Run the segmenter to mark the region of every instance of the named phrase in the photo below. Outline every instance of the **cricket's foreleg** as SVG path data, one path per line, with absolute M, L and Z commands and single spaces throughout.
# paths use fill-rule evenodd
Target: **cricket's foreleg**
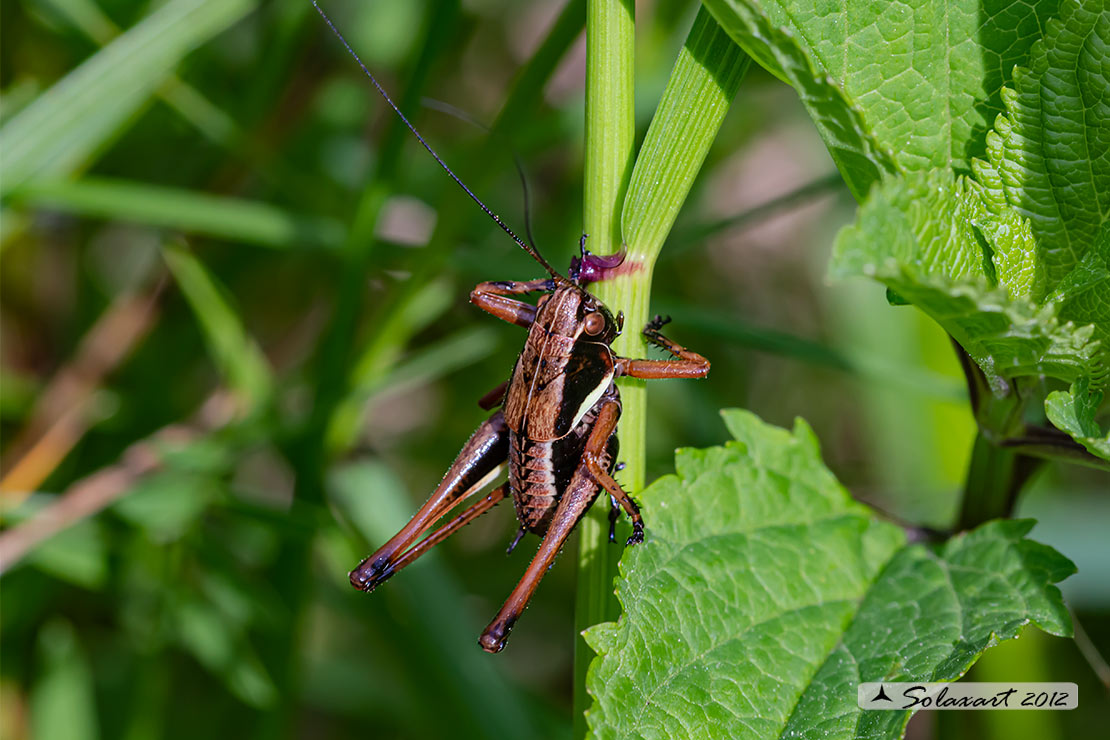
M 507 459 L 509 432 L 500 410 L 478 427 L 429 499 L 400 531 L 376 552 L 365 559 L 349 575 L 353 586 L 361 590 L 370 591 L 395 571 L 395 563 L 405 556 L 405 552 L 437 521 L 459 502 L 487 485 L 502 469 Z
M 658 330 L 671 320 L 657 315 L 643 330 L 643 334 L 649 342 L 666 350 L 674 356 L 676 360 L 655 360 L 618 358 L 616 364 L 617 375 L 645 379 L 688 378 L 703 378 L 707 376 L 710 368 L 710 362 L 703 356 L 678 344 L 662 335 Z
M 536 314 L 536 306 L 510 297 L 540 291 L 548 291 L 554 288 L 552 279 L 541 279 L 527 282 L 499 281 L 490 281 L 481 283 L 474 288 L 470 295 L 470 302 L 494 316 L 503 320 L 526 328 L 532 324 Z
M 612 401 L 602 405 L 595 424 L 587 441 L 582 463 L 578 466 L 560 501 L 537 552 L 520 581 L 493 620 L 482 633 L 478 643 L 486 652 L 495 653 L 502 650 L 513 627 L 530 600 L 544 575 L 551 566 L 571 533 L 597 496 L 600 483 L 590 469 L 590 460 L 598 467 L 604 467 L 609 438 L 614 432 L 620 412 L 620 402 Z M 614 487 L 623 497 L 628 498 L 614 482 Z M 637 511 L 634 519 L 640 519 Z M 643 529 L 641 520 L 639 531 Z

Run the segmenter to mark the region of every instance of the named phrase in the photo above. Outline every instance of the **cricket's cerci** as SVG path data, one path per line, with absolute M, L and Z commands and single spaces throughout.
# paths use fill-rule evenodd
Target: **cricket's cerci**
M 314 0 L 317 10 L 392 109 L 455 182 L 523 249 L 543 267 L 548 277 L 523 282 L 493 281 L 480 283 L 470 294 L 470 301 L 493 316 L 527 329 L 527 339 L 509 378 L 478 402 L 493 413 L 472 435 L 428 500 L 399 532 L 350 572 L 350 583 L 367 593 L 509 495 L 521 527 L 509 548 L 510 553 L 526 532 L 540 536 L 543 541 L 518 584 L 478 640 L 481 647 L 492 654 L 503 650 L 512 628 L 573 530 L 603 490 L 610 498 L 610 540 L 621 508 L 631 518 L 633 530 L 627 545 L 642 543 L 645 525 L 635 502 L 611 476 L 618 467 L 617 427 L 622 408 L 616 380 L 621 377 L 648 379 L 706 377 L 710 361 L 664 337 L 659 330 L 668 320 L 657 316 L 642 330 L 645 339 L 672 354 L 673 360 L 631 359 L 615 355 L 610 346 L 623 329 L 623 314 L 615 315 L 584 286 L 620 269 L 623 255 L 599 256 L 587 252 L 583 235 L 580 256 L 573 259 L 567 276 L 558 272 L 529 244 L 521 240 L 464 185 L 409 122 Z M 509 480 L 482 495 L 507 466 Z M 534 304 L 520 299 L 530 294 L 541 294 Z

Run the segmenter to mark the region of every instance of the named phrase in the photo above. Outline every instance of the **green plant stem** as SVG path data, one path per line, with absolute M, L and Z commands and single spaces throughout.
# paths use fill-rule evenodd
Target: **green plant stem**
M 592 250 L 605 255 L 623 245 L 628 249 L 623 272 L 598 284 L 595 292 L 611 310 L 625 313 L 625 332 L 612 344 L 615 352 L 624 357 L 645 357 L 648 349 L 640 331 L 650 319 L 650 293 L 654 263 L 716 135 L 750 61 L 703 8 L 699 13 L 676 63 L 631 173 L 632 119 L 632 11 L 621 3 L 590 3 L 587 19 L 587 93 L 585 223 Z M 613 583 L 620 548 L 609 545 L 605 506 L 597 506 L 582 522 L 580 534 L 578 598 L 575 623 L 579 631 L 619 616 Z M 625 465 L 620 481 L 631 495 L 643 488 L 645 476 L 646 388 L 643 380 L 619 379 L 623 410 L 620 425 L 620 459 Z M 584 684 L 592 653 L 580 638 L 575 651 L 575 737 L 586 736 L 585 712 L 589 701 Z
M 1020 491 L 1045 461 L 992 443 L 979 431 L 975 439 L 964 489 L 957 529 L 961 531 L 971 529 L 991 519 L 1009 517 L 1012 513 Z
M 607 255 L 620 248 L 620 210 L 624 191 L 631 173 L 634 138 L 634 4 L 627 0 L 588 0 L 586 24 L 587 44 L 584 198 L 583 224 L 593 252 Z M 598 506 L 588 513 L 579 526 L 579 565 L 575 620 L 574 738 L 586 736 L 585 712 L 590 701 L 585 688 L 586 672 L 593 655 L 580 633 L 591 625 L 616 618 L 619 608 L 612 588 L 620 549 L 609 544 L 605 507 Z M 621 387 L 624 410 L 621 422 L 622 441 L 621 458 L 626 467 L 621 480 L 634 491 L 642 484 L 644 464 L 643 433 L 643 388 L 623 382 Z M 632 309 L 631 296 L 611 295 L 621 287 L 615 283 L 603 285 L 598 295 L 611 306 L 628 311 Z M 620 353 L 636 340 L 634 332 L 626 332 L 613 347 Z M 636 315 L 646 314 L 646 289 L 644 310 Z
M 978 426 L 965 483 L 956 529 L 960 531 L 971 529 L 991 519 L 1010 516 L 1021 490 L 1044 461 L 1003 445 L 1006 441 L 1015 438 L 1023 428 L 1023 395 L 1018 387 L 1010 385 L 998 393 L 993 392 L 983 372 L 954 339 L 953 345 L 967 381 L 969 400 Z

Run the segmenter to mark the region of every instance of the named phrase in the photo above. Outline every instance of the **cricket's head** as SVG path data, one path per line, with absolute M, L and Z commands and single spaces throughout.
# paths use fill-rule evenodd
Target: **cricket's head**
M 579 314 L 581 318 L 582 328 L 581 337 L 608 345 L 612 343 L 621 332 L 623 328 L 624 318 L 623 312 L 617 313 L 616 318 L 600 299 L 581 289 L 583 297 L 579 307 Z
M 602 301 L 574 283 L 568 282 L 555 284 L 551 293 L 541 296 L 537 304 L 536 322 L 550 334 L 609 345 L 620 334 L 623 327 L 623 313 L 614 316 Z

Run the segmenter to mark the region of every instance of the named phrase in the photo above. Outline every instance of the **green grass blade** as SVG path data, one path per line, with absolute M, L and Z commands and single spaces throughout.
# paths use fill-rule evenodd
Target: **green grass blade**
M 74 181 L 52 180 L 25 185 L 12 193 L 12 200 L 22 205 L 53 209 L 89 217 L 110 219 L 178 230 L 186 233 L 275 248 L 293 248 L 307 246 L 338 247 L 343 238 L 343 227 L 332 219 L 290 213 L 270 204 L 136 182 L 89 177 Z
M 40 0 L 40 4 L 48 7 L 60 14 L 66 21 L 93 41 L 102 46 L 107 44 L 119 34 L 119 29 L 106 13 L 92 0 Z
M 421 350 L 406 362 L 398 364 L 409 338 L 430 325 L 446 313 L 452 304 L 453 291 L 446 281 L 440 280 L 428 284 L 411 300 L 389 316 L 386 323 L 356 360 L 348 381 L 350 390 L 334 412 L 327 433 L 327 448 L 336 453 L 347 450 L 352 445 L 363 422 L 365 404 L 372 395 L 393 384 L 415 381 L 428 380 L 474 361 L 491 351 L 493 338 L 481 332 L 463 335 L 464 343 L 458 343 L 457 337 L 444 340 L 438 345 Z M 428 367 L 419 359 L 429 355 L 438 366 L 430 376 Z M 466 345 L 466 335 L 475 341 Z
M 167 245 L 163 251 L 168 266 L 200 324 L 214 360 L 230 387 L 239 393 L 249 410 L 256 408 L 268 398 L 273 385 L 270 368 L 264 355 L 247 333 L 241 320 L 226 299 L 221 289 L 202 263 L 182 245 Z
M 753 324 L 735 315 L 678 304 L 663 303 L 657 306 L 660 312 L 673 317 L 677 325 L 705 336 L 725 341 L 730 345 L 791 359 L 811 366 L 831 368 L 845 373 L 864 383 L 874 383 L 909 394 L 938 399 L 964 401 L 967 397 L 966 384 L 962 381 L 910 363 L 892 360 L 871 352 L 840 348 L 793 334 Z
M 33 737 L 49 740 L 97 740 L 100 736 L 96 705 L 93 671 L 73 624 L 55 616 L 39 629 L 35 652 L 36 679 L 30 693 L 29 711 L 30 731 Z
M 0 146 L 4 159 L 4 176 L 0 186 L 0 197 L 36 178 L 66 176 L 87 166 L 112 138 L 120 133 L 187 53 L 239 20 L 255 3 L 251 0 L 171 0 L 60 80 L 0 129 Z
M 371 399 L 385 392 L 395 393 L 436 380 L 460 368 L 465 367 L 489 356 L 496 347 L 498 334 L 492 327 L 474 327 L 461 330 L 418 352 L 396 366 L 378 382 L 366 389 L 366 398 Z
M 676 255 L 701 246 L 712 237 L 725 232 L 736 233 L 758 225 L 821 198 L 844 191 L 844 182 L 839 172 L 834 171 L 781 195 L 772 198 L 739 213 L 707 222 L 678 227 L 670 238 L 665 259 L 674 259 Z
M 170 75 L 157 91 L 157 95 L 207 138 L 221 145 L 232 147 L 241 134 L 231 117 L 205 97 L 199 90 L 185 82 L 175 75 Z M 91 0 L 41 0 L 55 9 L 71 24 L 100 46 L 108 45 L 121 31 L 102 10 Z

